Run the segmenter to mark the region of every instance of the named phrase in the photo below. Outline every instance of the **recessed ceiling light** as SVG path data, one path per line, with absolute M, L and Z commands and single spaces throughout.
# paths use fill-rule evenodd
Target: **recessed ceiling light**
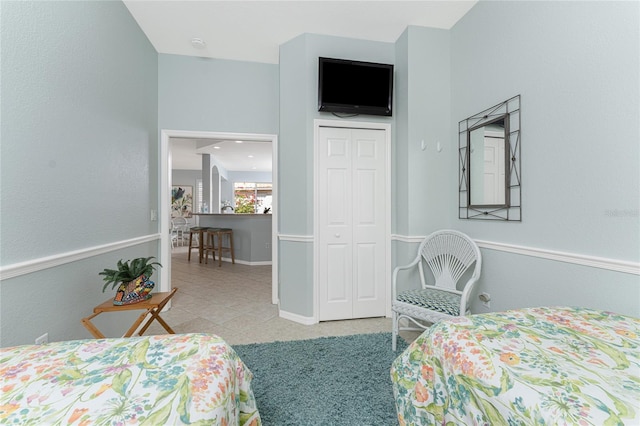
M 191 41 L 192 46 L 195 48 L 200 49 L 204 49 L 206 46 L 206 44 L 203 39 L 199 38 L 192 38 Z
M 243 141 L 237 140 L 236 139 L 235 143 L 239 144 L 243 143 Z
M 215 146 L 212 148 L 217 149 L 221 149 L 221 147 L 219 146 Z
M 248 158 L 252 158 L 255 156 L 251 155 L 248 155 Z

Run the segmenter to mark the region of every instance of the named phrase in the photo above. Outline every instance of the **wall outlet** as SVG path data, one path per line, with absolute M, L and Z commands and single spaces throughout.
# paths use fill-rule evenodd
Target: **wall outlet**
M 271 247 L 271 243 L 266 243 L 266 249 L 270 249 Z
M 48 343 L 48 333 L 46 333 L 35 339 L 35 344 L 40 345 Z
M 153 209 L 150 212 L 150 220 L 153 221 L 157 221 L 158 217 L 157 212 L 157 210 Z
M 490 308 L 490 304 L 491 298 L 490 294 L 486 293 L 481 293 L 478 297 L 482 302 L 483 306 L 487 307 L 485 308 Z

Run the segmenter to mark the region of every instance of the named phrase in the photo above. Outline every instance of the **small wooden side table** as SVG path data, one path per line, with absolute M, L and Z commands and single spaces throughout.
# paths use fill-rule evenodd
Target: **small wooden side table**
M 123 337 L 131 337 L 132 335 L 148 314 L 152 315 L 143 326 L 138 334 L 140 336 L 145 332 L 153 321 L 157 320 L 169 334 L 176 334 L 169 325 L 161 318 L 159 314 L 166 304 L 174 295 L 178 289 L 174 288 L 169 292 L 163 292 L 153 293 L 151 298 L 142 302 L 126 305 L 113 305 L 113 298 L 106 301 L 93 309 L 94 314 L 81 320 L 82 324 L 86 327 L 95 338 L 106 338 L 101 332 L 90 320 L 104 312 L 112 312 L 134 310 L 146 310 L 137 319 Z

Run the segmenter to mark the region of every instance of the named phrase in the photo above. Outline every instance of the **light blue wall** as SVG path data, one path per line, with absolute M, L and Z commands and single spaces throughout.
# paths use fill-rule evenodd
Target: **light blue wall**
M 639 180 L 640 134 L 639 2 L 506 2 L 480 1 L 451 31 L 452 145 L 457 140 L 455 134 L 457 122 L 515 95 L 522 95 L 522 181 L 523 219 L 521 223 L 506 223 L 454 220 L 452 225 L 477 239 L 635 262 L 640 260 Z M 493 294 L 492 310 L 547 304 L 578 304 L 640 316 L 640 280 L 638 276 L 483 250 L 486 258 L 479 290 Z M 452 151 L 448 156 L 452 171 L 448 184 L 452 194 L 457 190 L 457 156 Z M 457 203 L 451 203 L 449 217 L 456 217 Z M 472 308 L 483 311 L 477 303 Z
M 443 184 L 449 179 L 451 170 L 447 160 L 449 154 L 457 152 L 457 144 L 452 144 L 450 136 L 450 58 L 449 31 L 445 30 L 419 27 L 408 27 L 408 71 L 408 129 L 406 141 L 398 141 L 398 145 L 406 143 L 408 156 L 406 163 L 400 161 L 396 166 L 397 170 L 408 168 L 407 202 L 400 204 L 399 214 L 407 214 L 408 235 L 423 235 L 445 227 L 449 221 L 448 214 L 451 201 L 457 199 Z M 401 193 L 404 189 L 399 187 L 397 192 Z M 441 150 L 437 151 L 438 142 Z
M 450 152 L 457 151 L 457 146 L 451 146 L 450 127 L 450 54 L 449 31 L 438 29 L 410 26 L 404 32 L 396 43 L 396 96 L 397 102 L 395 131 L 396 135 L 393 151 L 393 231 L 399 238 L 425 235 L 437 229 L 447 227 L 450 222 L 448 215 L 450 204 L 455 197 L 444 183 L 448 181 L 451 171 L 448 156 Z M 392 267 L 410 262 L 415 256 L 416 245 L 395 240 L 392 247 Z M 441 148 L 438 152 L 438 142 Z
M 158 129 L 279 134 L 280 233 L 305 238 L 313 234 L 313 118 L 336 119 L 317 110 L 317 56 L 330 56 L 396 64 L 396 88 L 393 118 L 357 117 L 353 119 L 392 123 L 393 232 L 410 238 L 440 227 L 455 227 L 479 239 L 637 262 L 640 258 L 639 189 L 639 5 L 635 2 L 479 2 L 451 31 L 409 27 L 395 44 L 304 34 L 281 46 L 279 65 L 157 54 L 121 2 L 0 2 L 2 48 L 0 179 L 0 264 L 4 266 L 159 232 L 156 222 L 149 222 L 149 210 L 158 208 Z M 457 122 L 516 94 L 522 94 L 523 223 L 489 223 L 457 220 Z M 0 282 L 0 346 L 30 342 L 47 331 L 52 341 L 89 336 L 79 321 L 105 298 L 97 272 L 121 259 L 158 253 L 155 241 Z M 636 276 L 483 249 L 485 261 L 479 290 L 493 294 L 492 310 L 544 304 L 568 304 L 598 307 L 640 316 L 640 282 Z M 283 310 L 305 317 L 312 316 L 313 242 L 284 241 L 280 243 L 280 297 Z M 109 335 L 120 334 L 130 320 L 125 315 L 106 318 L 100 326 Z M 412 244 L 395 241 L 393 254 L 402 260 L 412 252 Z M 485 309 L 474 303 L 474 313 Z M 440 140 L 443 152 L 434 150 Z
M 304 34 L 282 45 L 280 51 L 280 126 L 278 171 L 279 175 L 279 233 L 304 238 L 313 235 L 314 196 L 313 187 L 314 140 L 313 129 L 313 119 L 340 119 L 331 114 L 317 112 L 318 56 L 384 63 L 394 63 L 394 44 L 312 34 Z M 280 279 L 279 285 L 281 310 L 307 318 L 313 316 L 313 242 L 280 241 L 279 269 Z M 341 120 L 352 121 L 393 122 L 393 117 L 358 116 Z
M 150 210 L 158 208 L 157 53 L 121 2 L 1 2 L 0 13 L 2 46 L 0 208 L 0 264 L 4 267 L 157 233 L 157 222 L 150 222 Z M 113 267 L 118 259 L 159 254 L 157 244 L 152 242 L 81 260 L 0 282 L 0 346 L 30 343 L 46 331 L 52 341 L 91 337 L 80 322 L 95 306 L 114 294 L 111 290 L 103 295 L 100 271 L 106 267 Z M 128 315 L 111 315 L 101 327 L 107 335 L 121 335 L 131 321 Z
M 279 222 L 278 229 L 280 233 L 302 235 L 308 233 L 310 219 L 308 215 L 308 205 L 313 202 L 308 197 L 307 192 L 311 189 L 307 177 L 308 160 L 313 154 L 308 152 L 310 148 L 306 140 L 306 130 L 309 120 L 307 108 L 303 107 L 309 101 L 307 93 L 308 77 L 306 55 L 306 36 L 302 35 L 280 46 L 280 65 L 279 69 L 280 87 L 279 97 L 280 101 L 280 115 L 278 149 L 278 188 L 280 193 L 278 217 Z M 292 197 L 284 198 L 288 194 L 296 194 L 297 200 Z
M 180 130 L 243 133 L 278 134 L 279 100 L 278 65 L 239 61 L 160 54 L 158 67 L 159 125 L 160 130 Z M 228 185 L 225 181 L 228 172 L 216 161 L 215 156 L 205 156 L 203 158 L 203 198 L 211 210 L 210 191 L 210 168 L 217 164 L 223 182 L 220 197 L 221 201 L 227 199 Z
M 409 157 L 409 99 L 411 92 L 409 86 L 409 29 L 407 28 L 398 39 L 395 46 L 394 85 L 394 105 L 395 129 L 392 130 L 395 136 L 395 143 L 392 147 L 392 164 L 407 164 Z M 406 208 L 399 208 L 408 204 L 409 196 L 410 175 L 408 167 L 394 167 L 392 175 L 391 211 L 393 219 L 392 224 L 392 233 L 408 235 L 409 231 L 409 216 Z
M 317 111 L 318 62 L 320 56 L 386 63 L 394 63 L 393 44 L 311 34 L 303 34 L 282 45 L 280 49 L 280 109 L 279 166 L 280 192 L 280 228 L 283 233 L 299 235 L 311 235 L 313 231 L 313 119 L 332 119 L 346 121 L 392 122 L 393 118 L 385 117 L 363 116 L 340 119 L 329 113 Z
M 312 186 L 308 171 L 313 158 L 313 150 L 307 139 L 307 127 L 311 117 L 307 103 L 312 101 L 309 92 L 309 64 L 306 58 L 307 44 L 307 35 L 301 35 L 280 46 L 280 127 L 278 157 L 278 189 L 279 193 L 278 220 L 278 231 L 280 235 L 312 236 L 312 213 L 310 209 L 313 203 Z M 313 243 L 280 240 L 278 249 L 279 295 L 280 306 L 287 311 L 310 317 L 313 311 L 313 300 L 309 287 L 313 282 L 313 271 L 311 267 L 313 260 Z
M 272 134 L 278 134 L 279 103 L 278 98 L 278 65 L 216 59 L 211 59 L 165 54 L 160 54 L 158 62 L 159 94 L 158 120 L 160 129 Z

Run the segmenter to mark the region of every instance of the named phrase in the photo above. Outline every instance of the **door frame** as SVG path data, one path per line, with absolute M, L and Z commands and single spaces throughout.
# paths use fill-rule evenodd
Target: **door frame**
M 385 130 L 385 149 L 386 161 L 384 198 L 385 202 L 385 218 L 384 222 L 385 230 L 385 306 L 386 317 L 391 317 L 391 216 L 391 124 L 378 122 L 342 121 L 336 120 L 314 119 L 314 157 L 313 161 L 314 171 L 314 180 L 313 185 L 314 193 L 313 200 L 314 206 L 320 205 L 319 195 L 319 131 L 321 127 L 347 128 L 354 129 Z M 319 323 L 319 255 L 319 209 L 315 208 L 313 217 L 314 227 L 313 264 L 313 323 Z
M 272 234 L 271 238 L 272 260 L 272 304 L 278 304 L 278 246 L 277 242 L 278 228 L 278 193 L 277 189 L 278 175 L 277 169 L 278 149 L 278 136 L 273 134 L 239 133 L 204 131 L 194 131 L 161 129 L 160 142 L 160 172 L 159 227 L 161 236 L 160 263 L 166 266 L 160 269 L 161 282 L 160 291 L 171 291 L 171 245 L 169 232 L 170 222 L 171 190 L 172 186 L 170 148 L 170 138 L 223 139 L 272 142 Z

